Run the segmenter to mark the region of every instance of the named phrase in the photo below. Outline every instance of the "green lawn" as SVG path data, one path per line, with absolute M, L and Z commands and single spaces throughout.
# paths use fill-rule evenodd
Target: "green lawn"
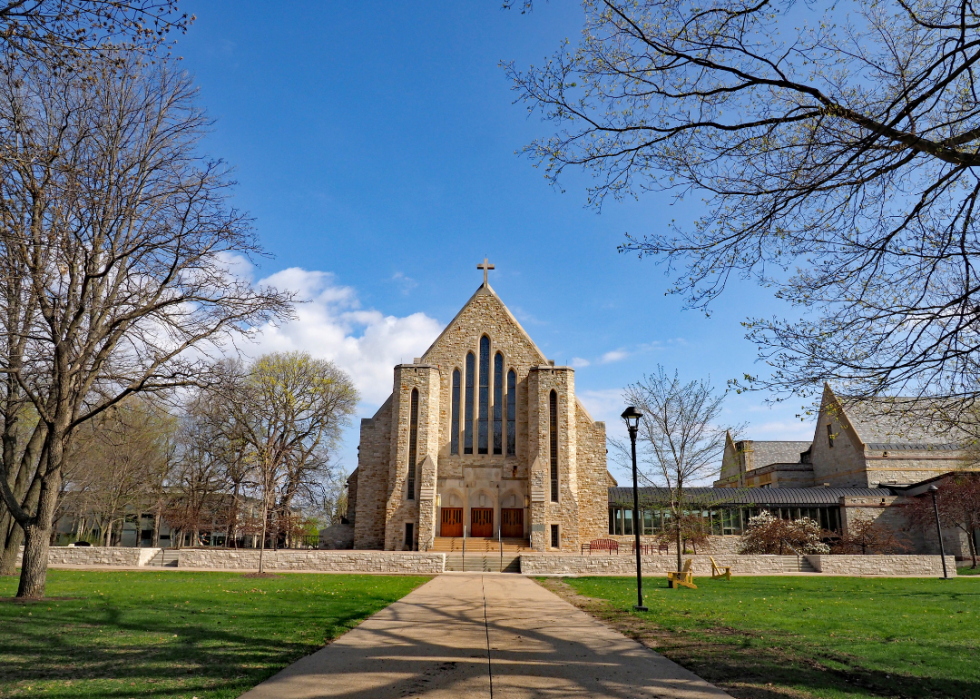
M 957 569 L 957 574 L 961 576 L 980 575 L 980 567 L 976 568 L 965 567 L 961 567 Z
M 853 697 L 980 698 L 980 580 L 828 578 L 808 577 L 737 577 L 729 581 L 697 578 L 698 590 L 667 590 L 665 579 L 645 579 L 647 613 L 635 613 L 635 578 L 584 578 L 541 582 L 547 587 L 563 589 L 575 603 L 739 697 L 774 699 L 778 697 Z
M 31 603 L 0 601 L 0 697 L 180 697 L 206 699 L 235 697 L 298 658 L 313 651 L 423 583 L 428 578 L 392 576 L 289 574 L 268 578 L 248 578 L 236 573 L 146 572 L 90 572 L 51 570 L 48 575 L 47 600 Z M 16 593 L 17 578 L 0 578 L 0 597 L 9 597 Z

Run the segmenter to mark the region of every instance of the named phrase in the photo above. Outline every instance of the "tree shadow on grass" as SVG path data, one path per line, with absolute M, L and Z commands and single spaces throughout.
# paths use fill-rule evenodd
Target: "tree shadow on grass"
M 25 683 L 54 682 L 45 689 L 46 697 L 171 697 L 175 691 L 219 692 L 233 696 L 261 682 L 291 662 L 318 649 L 393 600 L 386 597 L 360 593 L 339 603 L 320 599 L 321 608 L 315 611 L 274 609 L 258 611 L 246 609 L 248 602 L 221 606 L 207 612 L 178 608 L 139 610 L 88 599 L 86 607 L 48 609 L 42 618 L 27 616 L 32 605 L 26 605 L 22 614 L 4 619 L 0 635 L 5 660 L 0 666 L 0 691 Z M 306 637 L 298 640 L 295 629 L 307 629 Z M 231 615 L 237 614 L 239 618 L 232 623 Z

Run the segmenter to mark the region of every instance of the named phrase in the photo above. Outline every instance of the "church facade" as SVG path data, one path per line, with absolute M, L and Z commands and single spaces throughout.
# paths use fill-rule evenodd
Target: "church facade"
M 484 282 L 420 359 L 394 367 L 393 394 L 371 418 L 361 420 L 358 466 L 349 479 L 348 508 L 356 549 L 430 550 L 438 537 L 474 537 L 522 539 L 535 551 L 579 551 L 581 544 L 605 536 L 608 526 L 608 488 L 615 483 L 607 470 L 605 423 L 594 421 L 575 396 L 574 369 L 549 362 L 487 282 L 488 263 L 483 262 Z

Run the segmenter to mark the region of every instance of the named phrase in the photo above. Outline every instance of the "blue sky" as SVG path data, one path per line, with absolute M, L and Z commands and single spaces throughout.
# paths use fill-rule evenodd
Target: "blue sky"
M 577 393 L 596 418 L 606 420 L 611 434 L 618 432 L 621 388 L 661 364 L 687 378 L 709 376 L 718 384 L 761 369 L 739 323 L 747 316 L 781 312 L 770 293 L 747 283 L 729 289 L 708 319 L 665 293 L 670 279 L 652 262 L 616 252 L 625 232 L 642 234 L 697 213 L 697 197 L 676 206 L 665 196 L 648 196 L 639 202 L 608 203 L 600 213 L 584 207 L 586 181 L 580 174 L 566 178 L 564 194 L 546 183 L 542 172 L 515 152 L 552 128 L 516 105 L 500 61 L 539 65 L 566 37 L 575 43 L 582 23 L 582 8 L 571 2 L 538 3 L 530 15 L 501 10 L 499 0 L 461 3 L 184 1 L 180 7 L 198 18 L 176 49 L 199 86 L 201 103 L 216 121 L 204 149 L 235 167 L 237 206 L 251 213 L 263 243 L 275 257 L 251 273 L 296 290 L 310 302 L 300 308 L 300 321 L 265 333 L 251 354 L 273 349 L 301 349 L 331 359 L 353 375 L 365 397 L 357 417 L 369 417 L 390 391 L 393 364 L 419 355 L 483 280 L 475 265 L 487 255 L 495 266 L 490 283 L 550 359 L 577 366 Z M 774 410 L 764 405 L 765 395 L 734 396 L 726 403 L 728 420 L 751 425 L 743 436 L 759 439 L 809 439 L 813 428 L 797 419 L 799 400 Z M 357 419 L 338 454 L 348 471 L 356 467 Z

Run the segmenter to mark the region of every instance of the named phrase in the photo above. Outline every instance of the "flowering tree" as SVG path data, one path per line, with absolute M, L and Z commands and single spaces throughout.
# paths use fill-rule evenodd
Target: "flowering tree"
M 830 547 L 822 541 L 822 530 L 818 522 L 807 517 L 794 520 L 786 520 L 778 518 L 768 511 L 763 511 L 758 515 L 750 518 L 746 529 L 741 538 L 739 553 L 748 554 L 783 554 L 789 547 L 801 554 L 830 553 Z

